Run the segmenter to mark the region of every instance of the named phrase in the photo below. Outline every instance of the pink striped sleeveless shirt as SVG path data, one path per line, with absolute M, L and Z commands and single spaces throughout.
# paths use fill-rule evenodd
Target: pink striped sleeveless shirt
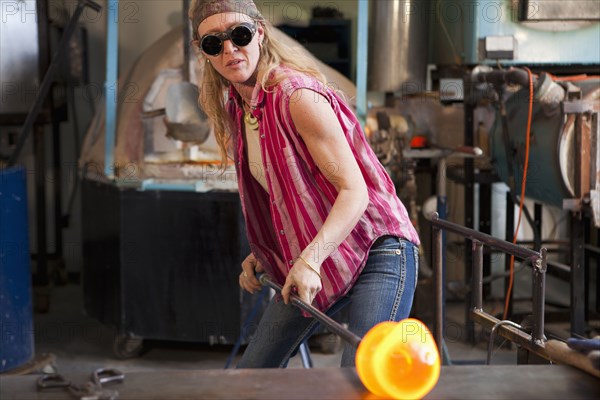
M 245 157 L 243 135 L 243 110 L 240 97 L 231 86 L 227 107 L 236 127 L 232 137 L 235 165 L 241 202 L 251 251 L 274 280 L 283 285 L 288 272 L 303 249 L 308 246 L 323 224 L 337 196 L 335 188 L 327 179 L 328 172 L 319 170 L 294 126 L 290 113 L 289 105 L 299 93 L 297 89 L 306 88 L 325 97 L 335 112 L 367 185 L 370 204 L 350 234 L 321 265 L 322 287 L 313 304 L 324 311 L 349 290 L 365 265 L 369 250 L 375 240 L 382 235 L 395 235 L 419 245 L 419 239 L 405 208 L 396 195 L 394 184 L 370 147 L 359 123 L 349 106 L 331 89 L 312 77 L 281 67 L 276 73 L 284 73 L 288 76 L 277 86 L 265 92 L 257 83 L 252 99 L 253 113 L 259 122 L 260 143 L 264 172 L 269 189 L 268 194 L 251 174 L 251 167 Z

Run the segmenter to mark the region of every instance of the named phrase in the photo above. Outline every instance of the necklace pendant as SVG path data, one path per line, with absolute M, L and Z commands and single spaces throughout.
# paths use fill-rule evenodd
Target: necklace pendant
M 245 124 L 248 126 L 253 130 L 257 130 L 258 128 L 258 119 L 253 115 L 249 112 L 245 112 L 244 119 Z

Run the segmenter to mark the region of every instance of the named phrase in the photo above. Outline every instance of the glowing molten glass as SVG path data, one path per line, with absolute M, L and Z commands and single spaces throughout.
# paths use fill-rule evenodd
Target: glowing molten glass
M 436 385 L 440 372 L 440 356 L 435 342 L 431 333 L 421 321 L 409 318 L 398 322 L 383 322 L 373 327 L 363 338 L 358 347 L 356 357 L 356 369 L 361 380 L 368 390 L 379 396 L 400 399 L 411 399 L 422 398 Z

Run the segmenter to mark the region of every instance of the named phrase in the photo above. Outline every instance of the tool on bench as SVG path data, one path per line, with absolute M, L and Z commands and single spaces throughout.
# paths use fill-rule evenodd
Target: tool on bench
M 404 398 L 420 398 L 426 395 L 437 383 L 440 371 L 440 356 L 432 334 L 421 321 L 410 318 L 397 322 L 382 322 L 370 329 L 362 339 L 319 310 L 292 294 L 290 298 L 292 304 L 309 313 L 317 320 L 325 325 L 332 331 L 357 348 L 355 363 L 358 374 L 362 382 L 368 390 L 375 394 L 383 397 Z M 258 277 L 262 285 L 268 286 L 279 292 L 283 289 L 279 284 L 273 282 L 267 274 L 263 274 Z
M 74 384 L 70 381 L 66 379 L 60 374 L 43 374 L 37 381 L 37 386 L 38 390 L 47 390 L 61 388 L 69 391 L 73 396 L 82 400 L 114 400 L 118 399 L 119 393 L 115 390 L 105 389 L 102 385 L 110 383 L 122 383 L 124 380 L 124 374 L 118 370 L 114 369 L 99 368 L 93 372 L 90 380 L 82 384 Z

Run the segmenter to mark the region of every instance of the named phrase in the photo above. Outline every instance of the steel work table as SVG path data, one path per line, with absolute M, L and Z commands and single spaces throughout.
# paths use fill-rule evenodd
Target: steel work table
M 321 369 L 205 370 L 190 370 L 139 372 L 126 373 L 125 382 L 106 387 L 120 391 L 120 399 L 154 399 L 158 400 L 177 399 L 342 399 L 377 399 L 374 395 L 368 393 L 361 383 L 354 369 L 325 368 Z M 425 398 L 432 399 L 600 399 L 600 381 L 586 373 L 567 366 L 528 365 L 472 366 L 443 366 L 438 384 Z M 59 389 L 42 392 L 37 391 L 35 385 L 37 375 L 21 376 L 0 376 L 0 396 L 2 400 L 46 399 L 50 400 L 71 398 L 69 393 Z M 76 382 L 75 377 L 65 377 Z

